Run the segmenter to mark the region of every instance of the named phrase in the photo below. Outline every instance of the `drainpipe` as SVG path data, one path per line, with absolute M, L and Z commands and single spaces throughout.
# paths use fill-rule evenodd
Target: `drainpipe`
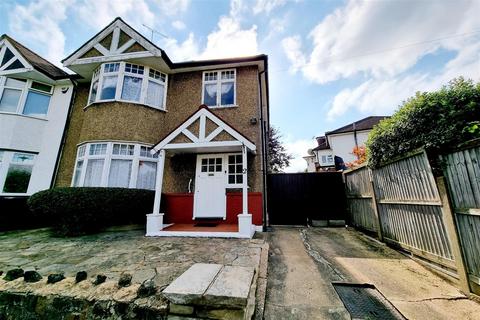
M 263 106 L 262 77 L 264 74 L 266 89 L 266 93 L 267 120 L 269 117 L 269 112 L 268 77 L 268 58 L 265 56 L 264 61 L 265 64 L 264 69 L 265 70 L 258 73 L 259 88 L 260 104 L 260 122 L 261 126 L 262 148 L 262 158 L 263 164 L 262 166 L 263 170 L 262 174 L 263 186 L 263 195 L 262 199 L 263 205 L 263 224 L 262 228 L 265 232 L 269 223 L 267 223 L 268 216 L 267 213 L 268 208 L 267 193 L 267 183 L 268 161 L 268 150 L 267 146 L 268 142 L 267 138 L 268 130 L 268 122 L 264 119 Z
M 69 106 L 69 108 L 66 121 L 62 135 L 60 146 L 58 151 L 53 175 L 51 180 L 50 187 L 50 189 L 54 187 L 56 182 L 59 168 L 60 160 L 64 150 L 67 134 L 67 133 L 71 119 L 71 116 L 73 112 L 73 107 L 75 100 L 77 92 L 77 88 L 78 84 L 77 83 L 74 79 L 70 79 L 73 85 L 72 90 L 73 90 Z
M 358 147 L 357 130 L 356 132 L 356 124 L 354 121 L 353 126 L 354 139 L 355 147 Z

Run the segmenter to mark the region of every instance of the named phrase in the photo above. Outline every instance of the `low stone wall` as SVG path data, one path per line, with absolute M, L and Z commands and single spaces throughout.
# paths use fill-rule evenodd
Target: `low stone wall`
M 256 302 L 254 293 L 257 292 L 257 302 L 262 302 L 266 289 L 257 290 L 257 285 L 264 287 L 256 278 L 265 283 L 268 246 L 263 239 L 248 240 L 204 238 L 170 238 L 154 239 L 143 236 L 144 231 L 130 230 L 116 231 L 76 238 L 52 238 L 46 230 L 0 233 L 0 320 L 25 319 L 29 320 L 46 319 L 50 320 L 127 319 L 251 319 Z M 238 267 L 255 270 L 248 297 L 249 301 L 241 306 L 237 304 L 185 304 L 169 302 L 164 292 L 166 287 L 198 261 L 205 264 L 218 264 L 231 271 Z
M 65 319 L 71 320 L 92 319 L 100 319 L 104 320 L 115 319 L 167 319 L 167 310 L 163 305 L 163 301 L 157 301 L 157 297 L 139 299 L 132 303 L 109 300 L 91 300 L 68 297 L 60 295 L 53 295 L 41 296 L 30 293 L 0 292 L 0 319 L 10 320 L 27 319 L 46 319 L 50 320 Z

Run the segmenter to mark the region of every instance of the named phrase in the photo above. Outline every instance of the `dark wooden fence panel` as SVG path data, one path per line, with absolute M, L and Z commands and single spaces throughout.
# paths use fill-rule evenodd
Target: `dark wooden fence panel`
M 341 173 L 333 172 L 328 172 L 324 173 L 304 173 L 268 174 L 268 203 L 269 223 L 272 225 L 305 225 L 313 220 L 345 220 L 346 202 L 344 188 Z

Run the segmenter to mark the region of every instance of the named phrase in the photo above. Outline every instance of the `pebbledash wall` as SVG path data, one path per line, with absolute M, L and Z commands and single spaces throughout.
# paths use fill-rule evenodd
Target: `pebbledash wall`
M 91 141 L 111 141 L 134 142 L 153 145 L 193 114 L 202 103 L 202 71 L 168 74 L 168 83 L 166 105 L 166 111 L 162 111 L 139 104 L 120 102 L 97 103 L 86 107 L 90 87 L 90 83 L 79 85 L 76 95 L 55 185 L 60 186 L 70 186 L 72 181 L 78 144 Z M 248 183 L 250 192 L 262 192 L 262 160 L 261 129 L 259 120 L 254 126 L 250 122 L 251 117 L 260 119 L 260 111 L 258 70 L 256 66 L 236 67 L 236 97 L 237 107 L 211 108 L 213 112 L 255 143 L 257 147 L 257 155 L 248 155 Z M 187 193 L 189 180 L 195 178 L 196 155 L 192 154 L 171 155 L 167 154 L 164 173 L 163 193 Z

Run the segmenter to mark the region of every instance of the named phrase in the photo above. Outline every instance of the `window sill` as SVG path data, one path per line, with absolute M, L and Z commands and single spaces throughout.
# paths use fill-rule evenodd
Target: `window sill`
M 221 106 L 207 106 L 208 108 L 213 109 L 225 109 L 238 108 L 238 105 L 223 105 Z
M 28 197 L 32 195 L 28 193 L 0 193 L 0 197 L 17 197 L 21 196 L 24 197 Z
M 42 117 L 27 115 L 16 113 L 10 112 L 0 111 L 0 114 L 2 114 L 16 116 L 27 118 L 39 120 L 45 121 L 49 121 L 48 120 L 46 117 Z
M 167 110 L 146 104 L 141 103 L 132 101 L 120 100 L 104 100 L 102 101 L 98 101 L 88 104 L 83 108 L 84 110 L 90 107 L 95 105 L 99 105 L 105 103 L 111 103 L 116 102 L 132 104 L 149 108 L 157 110 L 163 112 L 168 112 Z

